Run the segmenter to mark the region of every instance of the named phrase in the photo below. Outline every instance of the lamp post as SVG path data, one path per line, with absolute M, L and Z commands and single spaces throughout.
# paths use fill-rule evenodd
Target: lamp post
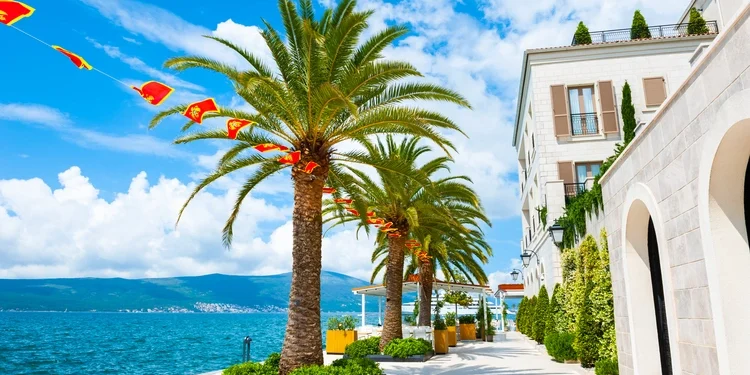
M 537 264 L 539 264 L 539 259 L 536 252 L 535 251 L 526 249 L 521 255 L 522 263 L 524 268 L 528 267 L 530 263 L 530 261 L 533 256 L 537 256 Z
M 556 222 L 553 225 L 548 228 L 549 234 L 550 232 L 550 237 L 556 245 L 556 246 L 560 247 L 563 241 L 564 229 L 561 225 Z
M 517 269 L 513 269 L 511 273 L 510 274 L 511 276 L 513 281 L 517 281 L 517 280 L 520 274 L 523 280 L 523 271 Z

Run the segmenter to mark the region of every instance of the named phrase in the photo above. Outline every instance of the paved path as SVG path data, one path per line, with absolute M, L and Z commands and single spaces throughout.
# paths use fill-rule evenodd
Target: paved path
M 490 343 L 480 342 L 461 343 L 456 347 L 449 349 L 449 354 L 437 356 L 425 363 L 382 363 L 381 366 L 385 371 L 387 375 L 425 375 L 429 374 L 454 375 L 472 375 L 476 374 L 489 375 L 500 375 L 509 374 L 532 375 L 586 374 L 579 364 L 563 364 L 552 361 L 546 354 L 542 354 L 537 351 L 534 345 L 515 332 L 509 332 L 506 341 Z

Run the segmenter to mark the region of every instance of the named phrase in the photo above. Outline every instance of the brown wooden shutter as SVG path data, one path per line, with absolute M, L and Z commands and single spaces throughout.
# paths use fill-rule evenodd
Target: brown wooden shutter
M 566 184 L 574 183 L 573 163 L 569 161 L 565 162 L 558 162 L 558 169 L 559 179 L 564 181 L 565 185 Z
M 663 77 L 656 77 L 652 78 L 644 78 L 643 82 L 646 106 L 658 106 L 662 104 L 666 98 L 666 91 L 665 82 Z
M 612 81 L 599 81 L 598 84 L 600 96 L 601 110 L 601 125 L 604 133 L 618 133 L 619 129 L 617 120 L 615 100 L 614 91 Z
M 568 103 L 565 85 L 553 85 L 551 88 L 551 97 L 553 113 L 553 118 L 555 133 L 556 137 L 566 136 L 570 136 L 570 119 L 568 113 Z

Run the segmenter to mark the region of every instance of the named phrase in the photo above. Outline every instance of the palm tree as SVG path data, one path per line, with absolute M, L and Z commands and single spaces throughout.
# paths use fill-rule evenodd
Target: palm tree
M 444 101 L 469 108 L 467 101 L 455 92 L 436 85 L 415 82 L 405 83 L 402 79 L 422 76 L 415 67 L 406 62 L 383 60 L 382 51 L 394 41 L 408 32 L 402 25 L 389 27 L 365 40 L 360 40 L 373 11 L 355 11 L 356 0 L 343 0 L 334 8 L 328 9 L 316 20 L 312 0 L 299 0 L 299 10 L 291 0 L 278 0 L 286 36 L 282 37 L 267 21 L 262 35 L 273 57 L 275 66 L 269 66 L 256 55 L 225 39 L 208 37 L 234 51 L 247 62 L 249 70 L 242 70 L 218 61 L 198 56 L 179 57 L 168 60 L 165 66 L 181 71 L 192 68 L 200 68 L 222 74 L 236 92 L 255 112 L 223 107 L 205 117 L 237 118 L 253 121 L 253 125 L 240 133 L 236 140 L 228 140 L 226 130 L 208 129 L 188 134 L 175 141 L 181 144 L 201 140 L 225 140 L 234 144 L 223 156 L 215 169 L 197 185 L 180 214 L 197 193 L 216 180 L 239 170 L 253 170 L 239 191 L 223 232 L 223 241 L 226 247 L 231 246 L 235 221 L 246 197 L 261 181 L 290 167 L 294 194 L 293 222 L 292 277 L 287 327 L 279 372 L 285 374 L 302 365 L 323 363 L 320 318 L 320 287 L 322 224 L 322 197 L 324 184 L 337 188 L 342 188 L 340 163 L 351 163 L 389 169 L 393 174 L 406 173 L 406 169 L 395 165 L 385 166 L 361 152 L 344 152 L 338 148 L 344 142 L 367 145 L 369 136 L 384 133 L 414 135 L 429 139 L 447 152 L 454 147 L 438 130 L 445 129 L 461 131 L 454 122 L 439 113 L 419 108 L 414 100 Z M 293 165 L 279 163 L 278 158 L 252 153 L 253 146 L 271 142 L 299 152 L 299 160 Z M 189 105 L 180 105 L 157 114 L 150 124 L 152 128 L 166 117 L 184 112 Z M 319 166 L 307 174 L 304 169 L 312 162 Z M 191 121 L 182 128 L 186 132 L 195 124 Z
M 383 222 L 376 238 L 377 247 L 373 256 L 373 261 L 382 255 L 385 259 L 377 265 L 373 273 L 377 274 L 385 267 L 386 303 L 386 313 L 380 346 L 384 347 L 392 339 L 402 337 L 401 314 L 402 288 L 406 241 L 410 234 L 419 228 L 438 231 L 461 225 L 451 215 L 451 201 L 457 206 L 470 210 L 466 202 L 479 203 L 470 188 L 454 181 L 466 177 L 435 178 L 435 174 L 448 168 L 449 158 L 443 156 L 430 160 L 418 167 L 416 162 L 419 157 L 431 151 L 429 147 L 419 145 L 420 138 L 407 138 L 396 144 L 392 136 L 387 136 L 385 142 L 379 139 L 377 145 L 367 145 L 367 156 L 383 165 L 392 164 L 411 170 L 410 177 L 381 168 L 377 172 L 377 179 L 357 168 L 347 166 L 348 174 L 342 176 L 352 201 L 354 215 L 343 214 L 341 205 L 329 200 L 323 213 L 330 214 L 327 220 L 336 224 L 355 222 L 369 233 L 373 226 L 368 224 L 368 213 L 373 214 Z M 383 230 L 392 222 L 389 233 Z M 430 310 L 429 305 L 426 309 L 428 315 Z

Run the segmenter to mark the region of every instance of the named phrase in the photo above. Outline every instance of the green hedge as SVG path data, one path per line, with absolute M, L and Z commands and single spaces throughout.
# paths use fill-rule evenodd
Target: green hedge
M 538 294 L 534 313 L 532 331 L 532 338 L 540 344 L 544 344 L 545 331 L 546 323 L 548 319 L 548 314 L 549 298 L 546 286 L 542 286 Z
M 423 355 L 431 351 L 432 351 L 432 345 L 429 341 L 422 339 L 407 338 L 405 339 L 395 339 L 388 343 L 382 353 L 397 358 L 406 358 L 415 355 Z
M 573 360 L 577 359 L 577 354 L 573 347 L 574 335 L 569 333 L 558 333 L 554 332 L 545 336 L 544 340 L 546 349 L 549 355 L 559 362 L 563 362 L 566 360 Z
M 595 370 L 595 375 L 619 375 L 619 371 L 618 362 L 615 360 L 602 360 L 597 362 L 596 361 Z
M 462 324 L 474 324 L 476 323 L 476 319 L 475 316 L 471 315 L 464 315 L 459 317 L 459 323 Z
M 249 362 L 235 365 L 228 368 L 223 371 L 223 375 L 278 375 L 279 369 L 279 363 L 281 357 L 279 353 L 271 353 L 263 363 Z
M 373 355 L 380 354 L 379 345 L 380 337 L 369 337 L 371 338 L 356 341 L 346 346 L 345 350 L 345 354 L 350 358 L 356 359 L 357 358 L 363 358 L 368 355 Z
M 384 375 L 384 373 L 374 361 L 368 359 L 361 358 L 357 359 L 339 359 L 335 361 L 329 366 L 310 366 L 299 368 L 291 372 L 290 375 Z

